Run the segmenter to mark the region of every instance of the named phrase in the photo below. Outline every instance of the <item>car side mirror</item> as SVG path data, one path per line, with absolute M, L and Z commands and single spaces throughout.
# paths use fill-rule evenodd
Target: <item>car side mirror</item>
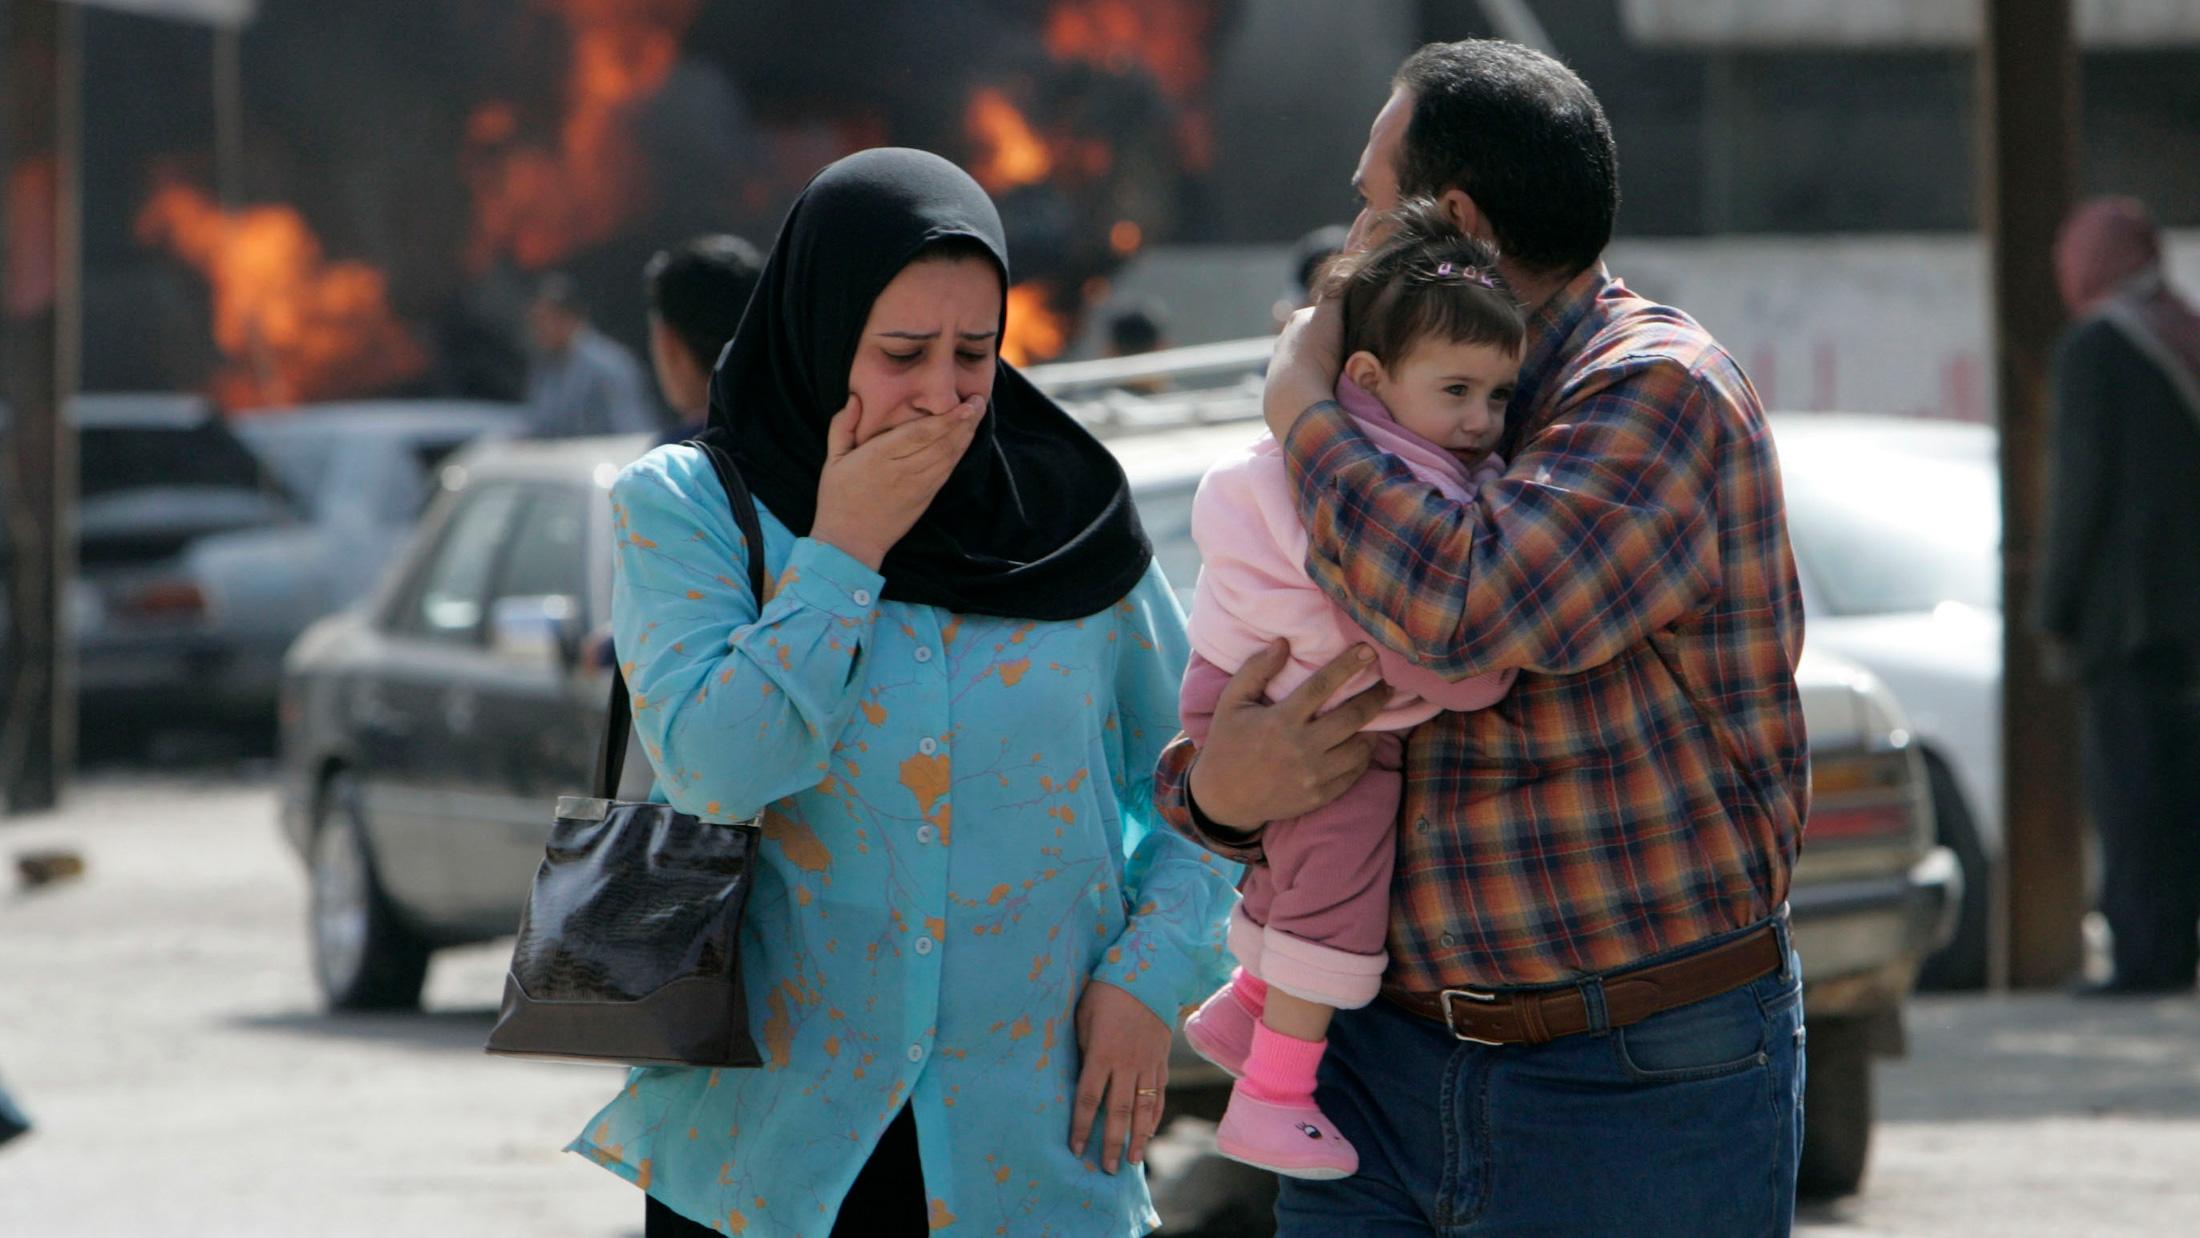
M 497 659 L 520 665 L 532 665 L 570 674 L 578 668 L 585 636 L 578 599 L 562 594 L 500 598 L 493 605 L 490 618 L 490 648 Z

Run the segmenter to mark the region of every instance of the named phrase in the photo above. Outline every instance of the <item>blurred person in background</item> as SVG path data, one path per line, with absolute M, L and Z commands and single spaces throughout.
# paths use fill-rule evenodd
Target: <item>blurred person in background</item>
M 2083 755 L 2089 802 L 2103 853 L 2100 907 L 2112 931 L 2113 976 L 2087 993 L 2191 992 L 2200 966 L 2200 314 L 2166 282 L 2159 231 L 2142 204 L 2130 198 L 2101 198 L 2080 205 L 2058 234 L 2053 256 L 2059 288 L 2074 322 L 2061 342 L 2055 362 L 2055 472 L 2037 604 L 2040 626 L 2071 654 L 2083 693 Z
M 731 234 L 704 234 L 653 255 L 643 270 L 649 309 L 650 354 L 659 393 L 679 421 L 657 439 L 660 446 L 690 441 L 707 428 L 710 377 L 719 357 L 738 326 L 761 272 L 762 257 L 750 242 Z M 609 670 L 615 657 L 608 621 L 589 636 L 588 664 Z
M 1109 357 L 1131 356 L 1160 350 L 1168 346 L 1166 312 L 1155 302 L 1141 301 L 1120 308 L 1111 314 L 1107 324 Z
M 661 443 L 685 442 L 707 428 L 710 377 L 722 350 L 735 333 L 758 279 L 763 260 L 751 242 L 729 234 L 705 234 L 652 256 L 644 271 L 649 310 L 650 353 L 659 392 L 680 423 L 665 433 Z
M 1343 225 L 1328 225 L 1308 231 L 1295 243 L 1292 262 L 1292 282 L 1289 294 L 1278 299 L 1272 307 L 1273 328 L 1279 331 L 1298 310 L 1311 305 L 1314 299 L 1312 290 L 1324 265 L 1344 248 L 1349 238 L 1349 229 Z
M 1157 302 L 1138 301 L 1118 308 L 1109 315 L 1106 325 L 1107 341 L 1106 357 L 1114 358 L 1128 357 L 1157 351 L 1169 346 L 1166 313 Z M 1119 386 L 1123 390 L 1145 395 L 1159 394 L 1169 387 L 1169 381 L 1161 376 L 1122 382 Z
M 594 328 L 576 281 L 562 272 L 553 272 L 542 277 L 528 311 L 527 325 L 534 354 L 527 397 L 528 434 L 542 439 L 658 430 L 660 425 L 647 392 L 640 366 L 628 350 Z

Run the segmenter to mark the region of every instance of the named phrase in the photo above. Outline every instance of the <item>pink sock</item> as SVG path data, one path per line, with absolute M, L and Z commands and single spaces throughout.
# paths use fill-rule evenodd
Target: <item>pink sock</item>
M 1268 989 L 1267 984 L 1258 977 L 1240 967 L 1234 974 L 1230 983 L 1230 989 L 1233 999 L 1257 1021 L 1264 1012 Z
M 1273 1104 L 1310 1104 L 1315 1090 L 1317 1068 L 1327 1046 L 1326 1040 L 1306 1041 L 1273 1030 L 1263 1023 L 1255 1026 L 1252 1045 L 1239 1085 L 1254 1099 Z

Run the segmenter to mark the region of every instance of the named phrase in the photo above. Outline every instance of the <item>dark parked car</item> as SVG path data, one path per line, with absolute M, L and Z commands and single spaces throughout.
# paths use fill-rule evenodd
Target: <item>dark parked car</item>
M 478 435 L 507 432 L 517 421 L 510 407 L 458 401 L 381 401 L 226 418 L 199 395 L 84 394 L 69 406 L 79 453 L 78 574 L 65 601 L 86 738 L 99 749 L 126 748 L 158 727 L 215 723 L 266 729 L 273 724 L 281 660 L 292 642 L 310 622 L 359 599 L 373 583 L 435 489 L 434 472 L 444 457 Z
M 77 510 L 79 575 L 67 599 L 68 623 L 76 642 L 76 682 L 88 739 L 121 742 L 157 723 L 178 720 L 244 722 L 270 717 L 281 657 L 303 622 L 284 623 L 268 598 L 299 562 L 305 524 L 294 498 L 203 398 L 183 395 L 96 394 L 79 397 L 69 410 L 78 436 L 80 486 Z
M 378 591 L 361 605 L 317 623 L 298 639 L 285 668 L 281 714 L 282 822 L 312 873 L 311 945 L 320 985 L 332 1008 L 402 1007 L 416 1004 L 431 949 L 510 934 L 542 848 L 554 799 L 587 788 L 606 703 L 609 673 L 584 653 L 588 635 L 607 620 L 611 526 L 606 491 L 617 470 L 649 446 L 645 437 L 485 445 L 460 453 L 441 468 L 440 494 Z

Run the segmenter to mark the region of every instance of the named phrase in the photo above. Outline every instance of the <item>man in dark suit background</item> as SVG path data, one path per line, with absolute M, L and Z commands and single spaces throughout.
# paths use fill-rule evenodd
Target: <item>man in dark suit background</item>
M 2084 764 L 2088 795 L 2104 858 L 2100 905 L 2113 933 L 2114 976 L 2094 993 L 2190 992 L 2200 965 L 2200 317 L 2165 282 L 2159 232 L 2142 206 L 2130 198 L 2086 202 L 2064 223 L 2054 254 L 2060 289 L 2074 320 L 2056 358 L 2055 469 L 2038 607 L 2041 625 L 2073 655 L 2084 694 Z

